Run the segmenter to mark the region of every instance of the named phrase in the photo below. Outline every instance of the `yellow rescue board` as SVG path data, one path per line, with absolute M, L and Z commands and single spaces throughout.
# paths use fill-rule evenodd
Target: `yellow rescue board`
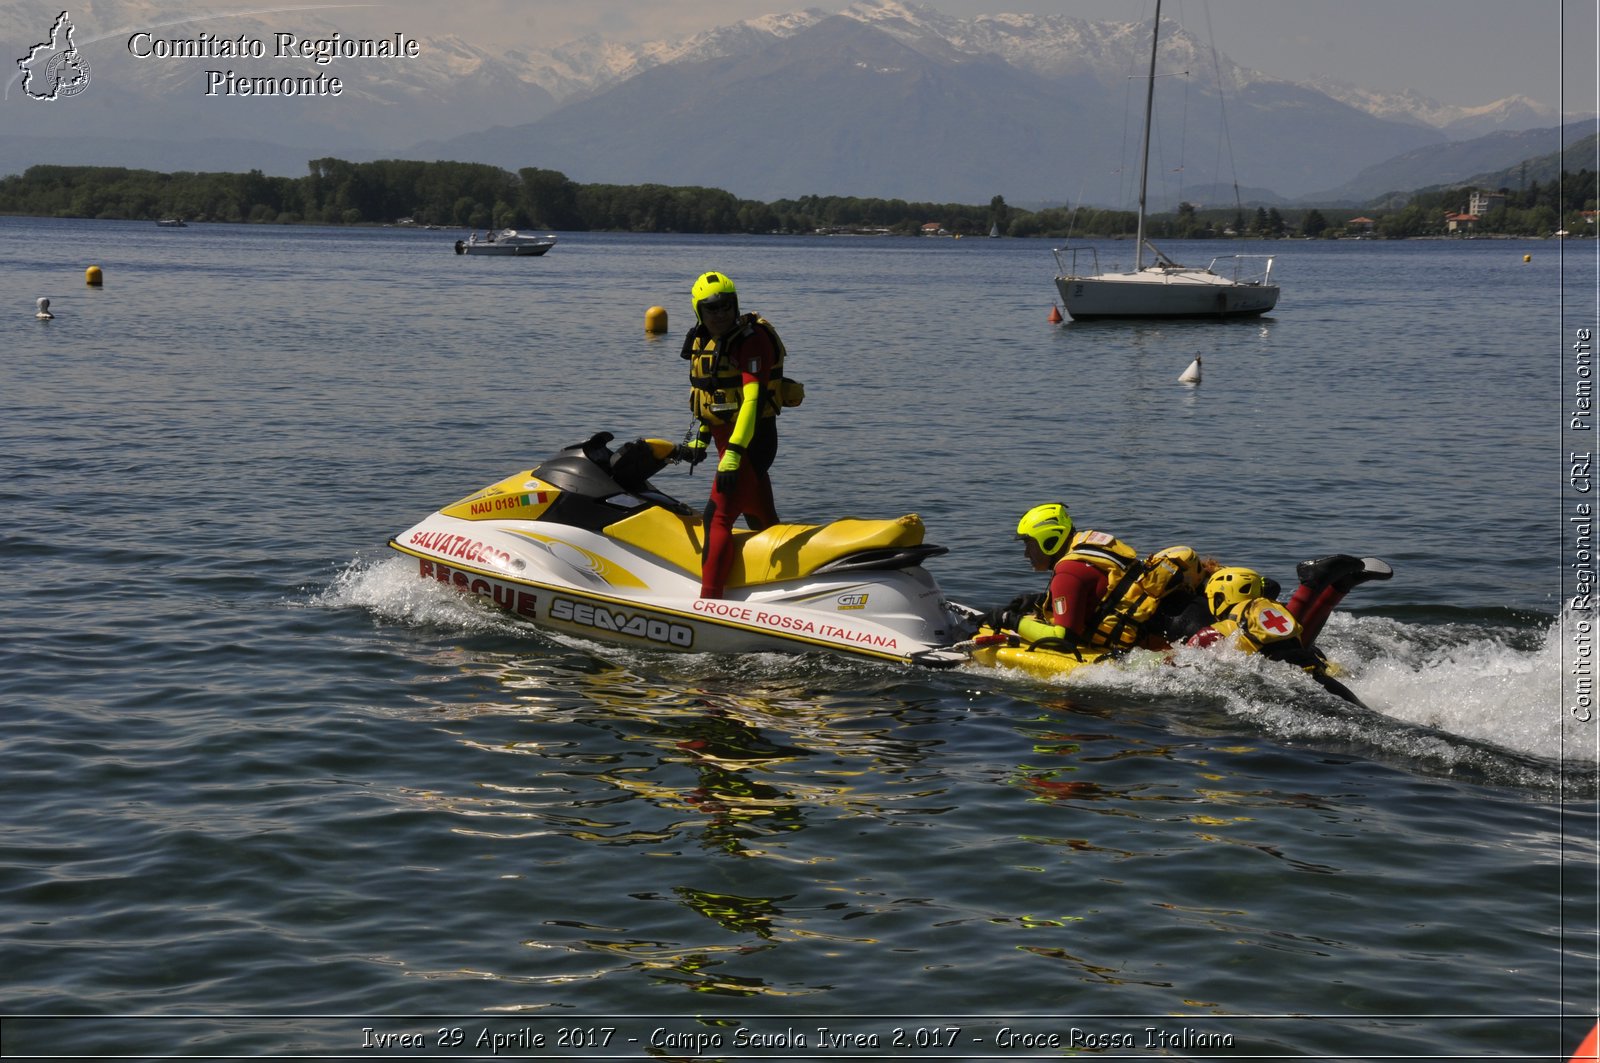
M 1112 659 L 1113 655 L 1104 650 L 1094 649 L 1077 650 L 1036 648 L 1015 639 L 995 638 L 1000 634 L 985 624 L 974 639 L 977 644 L 969 651 L 973 662 L 984 666 L 1010 668 L 1041 678 L 1055 678 L 1064 676 L 1081 667 Z

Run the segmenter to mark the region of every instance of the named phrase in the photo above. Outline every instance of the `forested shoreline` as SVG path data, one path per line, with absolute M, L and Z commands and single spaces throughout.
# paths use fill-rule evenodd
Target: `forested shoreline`
M 115 167 L 39 165 L 0 180 L 0 214 L 130 220 L 171 218 L 238 223 L 347 225 L 410 224 L 459 229 L 532 228 L 574 231 L 721 233 L 879 232 L 917 236 L 931 225 L 943 235 L 983 235 L 995 230 L 1010 237 L 1129 236 L 1137 227 L 1134 211 L 1058 207 L 1030 210 L 1007 205 L 1001 195 L 979 205 L 843 196 L 812 196 L 769 202 L 739 199 L 725 190 L 695 186 L 580 184 L 553 170 L 528 167 L 514 172 L 478 163 L 389 160 L 359 163 L 324 157 L 310 162 L 308 175 L 295 178 L 249 173 L 163 172 Z M 1446 215 L 1463 210 L 1467 190 L 1452 187 L 1392 197 L 1394 207 L 1338 208 L 1197 207 L 1188 203 L 1148 220 L 1149 235 L 1158 238 L 1258 237 L 1367 235 L 1398 238 L 1444 234 Z M 1477 221 L 1476 233 L 1547 236 L 1558 229 L 1592 235 L 1596 177 L 1587 169 L 1556 182 L 1505 192 L 1504 204 Z

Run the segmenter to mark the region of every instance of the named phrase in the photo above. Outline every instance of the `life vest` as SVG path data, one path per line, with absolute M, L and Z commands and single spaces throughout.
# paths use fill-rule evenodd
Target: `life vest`
M 1137 625 L 1132 637 L 1155 636 L 1158 645 L 1165 645 L 1189 603 L 1194 601 L 1200 580 L 1201 558 L 1190 546 L 1178 545 L 1157 552 L 1139 564 L 1134 593 L 1142 596 L 1132 607 L 1120 611 L 1129 623 Z M 1207 609 L 1203 622 L 1196 620 L 1196 627 L 1212 620 Z M 1126 632 L 1118 632 L 1119 636 L 1125 643 L 1129 636 Z
M 1150 594 L 1159 599 L 1180 590 L 1197 590 L 1200 578 L 1200 558 L 1192 548 L 1184 544 L 1166 548 L 1152 555 L 1144 563 L 1144 573 L 1140 578 L 1141 586 Z
M 1088 564 L 1105 573 L 1109 580 L 1116 580 L 1139 557 L 1133 548 L 1107 533 L 1084 529 L 1074 534 L 1065 553 L 1057 563 L 1070 560 Z
M 1119 650 L 1129 648 L 1138 642 L 1144 625 L 1154 613 L 1159 601 L 1141 586 L 1140 579 L 1145 570 L 1133 548 L 1106 533 L 1086 529 L 1074 535 L 1066 552 L 1058 562 L 1074 561 L 1090 565 L 1106 575 L 1109 587 L 1089 619 L 1086 632 L 1089 643 Z
M 737 352 L 757 327 L 766 333 L 774 352 L 759 411 L 762 418 L 774 417 L 786 406 L 799 406 L 803 398 L 803 386 L 783 376 L 786 348 L 776 331 L 767 321 L 752 313 L 742 316 L 724 344 L 706 335 L 703 328 L 693 329 L 686 340 L 682 356 L 690 360 L 691 412 L 704 424 L 715 426 L 733 423 L 742 401 L 743 374 Z
M 1254 653 L 1273 643 L 1289 640 L 1299 642 L 1299 625 L 1285 607 L 1267 597 L 1249 600 L 1230 610 L 1211 626 L 1222 637 L 1236 636 L 1239 647 L 1247 653 Z

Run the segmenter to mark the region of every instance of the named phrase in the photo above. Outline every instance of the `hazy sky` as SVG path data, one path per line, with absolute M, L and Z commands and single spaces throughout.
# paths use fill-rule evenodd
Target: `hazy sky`
M 1247 67 L 1294 80 L 1325 76 L 1385 90 L 1414 89 L 1445 103 L 1475 105 L 1519 93 L 1556 107 L 1565 83 L 1568 112 L 1596 111 L 1596 0 L 1165 0 L 1164 11 L 1205 39 L 1208 24 L 1219 49 Z M 687 0 L 457 0 L 368 0 L 364 11 L 324 12 L 331 20 L 388 23 L 393 30 L 450 31 L 476 41 L 557 44 L 591 33 L 628 41 L 677 38 L 763 14 L 813 7 L 832 11 L 847 6 L 847 0 L 733 0 L 712 4 Z M 926 5 L 960 17 L 1007 12 L 1060 14 L 1096 20 L 1149 20 L 1154 0 L 922 0 Z
M 1414 90 L 1443 103 L 1472 106 L 1519 94 L 1578 115 L 1597 112 L 1597 0 L 1164 0 L 1163 12 L 1246 67 L 1295 81 L 1324 76 L 1384 91 Z M 351 36 L 406 32 L 421 36 L 452 33 L 494 50 L 515 47 L 551 47 L 591 34 L 627 42 L 682 39 L 702 31 L 767 14 L 813 8 L 837 12 L 851 0 L 731 0 L 710 4 L 694 0 L 369 0 L 275 3 L 270 0 L 193 0 L 179 9 L 259 14 L 311 11 Z M 1149 21 L 1155 0 L 914 0 L 929 7 L 964 18 L 1009 12 L 1063 15 L 1097 21 Z M 0 0 L 13 8 L 35 0 Z

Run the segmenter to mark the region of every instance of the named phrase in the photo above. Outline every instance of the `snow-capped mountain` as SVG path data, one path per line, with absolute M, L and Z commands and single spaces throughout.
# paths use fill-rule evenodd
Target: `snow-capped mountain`
M 925 55 L 992 57 L 1041 77 L 1056 78 L 1088 73 L 1111 86 L 1130 74 L 1130 60 L 1142 61 L 1148 38 L 1148 23 L 1097 23 L 1067 16 L 996 14 L 964 19 L 901 0 L 859 0 L 838 14 L 878 29 Z M 560 100 L 595 93 L 662 64 L 733 57 L 803 31 L 830 16 L 817 8 L 751 19 L 706 31 L 680 41 L 658 41 L 631 46 L 592 37 L 570 42 L 543 54 L 525 53 L 520 66 L 525 76 Z M 1300 84 L 1375 117 L 1438 129 L 1458 140 L 1496 130 L 1533 128 L 1558 124 L 1561 114 L 1520 95 L 1476 106 L 1445 104 L 1415 92 L 1383 92 L 1323 78 Z M 1219 66 L 1224 86 L 1231 92 L 1258 83 L 1289 83 L 1240 65 L 1213 50 L 1169 19 L 1163 29 L 1163 60 L 1171 69 L 1213 72 Z
M 1443 103 L 1416 92 L 1381 92 L 1329 79 L 1306 82 L 1307 86 L 1371 115 L 1388 120 L 1408 122 L 1441 130 L 1453 139 L 1466 139 L 1497 131 L 1512 131 L 1558 125 L 1562 119 L 1559 111 L 1540 104 L 1525 96 L 1515 95 L 1480 106 L 1463 106 Z
M 752 198 L 834 194 L 973 201 L 1128 202 L 1123 146 L 1129 81 L 1147 59 L 1148 23 L 1092 22 L 1066 16 L 999 14 L 960 19 L 902 0 L 861 0 L 837 15 L 810 8 L 719 26 L 681 40 L 626 44 L 592 36 L 554 46 L 529 46 L 510 25 L 501 41 L 426 36 L 405 63 L 340 58 L 324 66 L 269 58 L 136 58 L 126 45 L 131 32 L 268 39 L 286 28 L 309 38 L 348 30 L 346 8 L 295 7 L 216 15 L 195 0 L 81 0 L 71 8 L 77 43 L 94 76 L 82 99 L 44 103 L 21 98 L 15 76 L 0 103 L 0 164 L 10 173 L 37 162 L 302 173 L 309 158 L 448 158 L 562 170 L 581 182 L 705 184 Z M 1331 187 L 1392 156 L 1486 129 L 1513 131 L 1555 122 L 1518 98 L 1472 108 L 1349 86 L 1295 84 L 1240 67 L 1169 19 L 1161 29 L 1161 69 L 1189 73 L 1186 131 L 1158 107 L 1159 200 L 1238 183 L 1290 198 Z M 206 72 L 221 65 L 244 77 L 324 73 L 342 80 L 340 96 L 219 101 L 205 92 Z M 1217 100 L 1218 82 L 1228 101 L 1237 174 L 1199 165 L 1197 145 L 1219 143 L 1223 130 L 1201 111 Z M 49 28 L 37 8 L 0 6 L 0 32 L 18 55 Z M 692 151 L 705 112 L 720 110 L 760 151 L 718 144 Z

